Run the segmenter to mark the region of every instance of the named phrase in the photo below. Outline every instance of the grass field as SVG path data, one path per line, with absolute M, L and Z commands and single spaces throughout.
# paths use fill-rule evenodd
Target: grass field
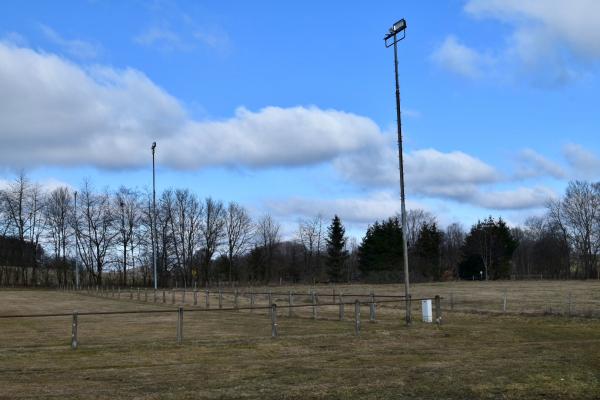
M 279 337 L 272 340 L 270 319 L 265 310 L 208 312 L 191 312 L 193 297 L 187 292 L 183 345 L 176 344 L 176 313 L 79 316 L 79 349 L 70 350 L 71 317 L 0 319 L 0 398 L 196 399 L 201 398 L 305 399 L 484 398 L 563 398 L 567 399 L 600 398 L 600 319 L 543 315 L 549 301 L 562 313 L 567 296 L 571 293 L 572 307 L 592 314 L 597 313 L 600 284 L 596 282 L 463 282 L 455 283 L 415 285 L 414 297 L 438 295 L 444 296 L 444 324 L 440 327 L 419 322 L 420 308 L 414 305 L 415 322 L 407 328 L 403 321 L 403 306 L 389 303 L 379 305 L 376 323 L 368 323 L 368 307 L 362 307 L 362 328 L 360 337 L 354 336 L 353 307 L 346 307 L 346 321 L 337 321 L 337 307 L 320 307 L 318 320 L 311 319 L 311 309 L 295 308 L 296 316 L 288 319 L 284 296 L 273 296 L 279 305 Z M 149 302 L 130 300 L 128 294 L 107 298 L 74 293 L 38 290 L 0 290 L 0 315 L 97 311 L 174 309 L 169 292 L 164 306 L 160 295 L 156 305 L 149 293 Z M 401 285 L 359 286 L 335 288 L 348 293 L 401 294 Z M 507 294 L 507 314 L 501 312 L 505 290 Z M 450 293 L 454 298 L 454 311 L 448 312 Z M 224 307 L 232 305 L 232 296 L 225 295 Z M 319 293 L 330 293 L 331 287 L 319 287 Z M 257 305 L 266 305 L 265 296 L 257 299 Z M 239 306 L 246 306 L 249 298 L 242 297 Z M 295 292 L 306 293 L 309 287 L 296 288 Z M 290 288 L 276 287 L 272 291 L 285 292 Z M 177 292 L 176 304 L 181 302 L 183 293 Z M 217 304 L 213 293 L 211 308 Z M 202 295 L 197 308 L 204 306 Z M 477 308 L 488 312 L 475 314 Z M 320 301 L 329 302 L 322 294 Z

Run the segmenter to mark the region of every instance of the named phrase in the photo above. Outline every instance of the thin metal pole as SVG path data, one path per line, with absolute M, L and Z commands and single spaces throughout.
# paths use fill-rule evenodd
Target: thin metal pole
M 77 349 L 78 345 L 78 312 L 74 310 L 72 318 L 72 330 L 71 343 L 71 347 L 73 350 Z
M 183 307 L 179 305 L 178 309 L 177 330 L 177 344 L 181 344 L 183 340 Z
M 398 67 L 397 44 L 396 35 L 394 35 L 394 56 L 395 78 L 396 118 L 397 116 L 397 129 L 399 156 L 400 187 L 401 201 L 402 238 L 404 269 L 405 291 L 406 301 L 408 310 L 408 307 L 410 291 L 408 261 L 407 237 L 407 228 L 405 199 L 404 178 L 403 156 L 402 131 L 400 101 L 400 94 L 398 74 Z M 411 313 L 406 313 L 406 323 L 411 324 Z
M 278 336 L 278 332 L 277 327 L 278 329 L 277 318 L 277 305 L 272 303 L 271 308 L 271 320 L 272 330 L 271 334 L 272 338 L 276 338 Z
M 355 335 L 358 336 L 360 335 L 360 303 L 358 299 L 356 300 L 355 301 L 355 310 L 354 314 L 355 318 Z
M 78 228 L 77 207 L 77 191 L 75 191 L 74 194 L 74 203 L 75 225 L 75 233 L 76 245 L 75 266 L 75 270 L 76 288 L 79 289 L 79 275 L 78 260 L 79 256 L 78 245 Z
M 154 280 L 154 289 L 157 290 L 157 269 L 156 250 L 157 246 L 156 229 L 156 201 L 155 178 L 155 151 L 156 143 L 154 142 L 152 146 L 152 168 L 153 190 L 153 200 L 152 223 L 152 245 L 153 247 L 152 252 L 153 258 Z

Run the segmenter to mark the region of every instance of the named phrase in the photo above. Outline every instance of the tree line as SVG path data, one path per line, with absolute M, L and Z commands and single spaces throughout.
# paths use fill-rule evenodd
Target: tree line
M 235 202 L 226 203 L 209 197 L 202 199 L 188 189 L 168 189 L 158 194 L 154 219 L 151 194 L 123 187 L 115 191 L 97 190 L 87 181 L 77 190 L 61 186 L 47 192 L 21 172 L 0 193 L 0 285 L 52 285 L 73 283 L 76 267 L 80 273 L 81 284 L 100 285 L 104 284 L 149 286 L 153 284 L 153 247 L 156 259 L 159 286 L 201 286 L 214 283 L 329 282 L 367 281 L 396 282 L 403 280 L 401 223 L 398 215 L 371 224 L 360 243 L 346 235 L 343 223 L 337 215 L 326 219 L 320 215 L 298 221 L 297 231 L 293 238 L 282 238 L 281 225 L 269 213 L 253 218 L 245 207 Z M 576 181 L 570 183 L 563 198 L 549 202 L 545 216 L 530 217 L 522 227 L 510 227 L 500 218 L 489 217 L 478 222 L 467 231 L 457 222 L 440 229 L 435 216 L 423 210 L 409 210 L 407 217 L 407 237 L 411 278 L 415 281 L 462 279 L 501 279 L 539 275 L 557 279 L 598 277 L 598 254 L 600 250 L 600 183 Z

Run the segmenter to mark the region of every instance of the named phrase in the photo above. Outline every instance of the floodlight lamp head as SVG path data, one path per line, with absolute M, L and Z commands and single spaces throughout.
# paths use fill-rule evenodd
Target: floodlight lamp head
M 407 27 L 406 20 L 403 18 L 392 25 L 387 34 L 385 35 L 384 40 L 387 48 L 399 41 L 404 39 L 406 27 Z M 402 33 L 402 37 L 397 37 L 398 33 Z M 390 42 L 387 41 L 392 38 L 394 39 Z
M 155 150 L 156 146 L 156 142 L 153 142 L 151 148 L 153 150 Z
M 390 29 L 390 33 L 395 34 L 396 34 L 406 29 L 406 23 L 405 19 L 402 19 L 393 24 L 392 28 Z

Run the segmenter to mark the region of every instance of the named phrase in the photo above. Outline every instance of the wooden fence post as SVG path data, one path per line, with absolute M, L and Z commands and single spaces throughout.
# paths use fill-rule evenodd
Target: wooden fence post
M 121 289 L 119 285 L 118 290 L 118 297 L 116 298 L 120 299 L 121 297 Z
M 166 302 L 166 293 L 164 289 L 162 291 L 162 303 L 165 304 Z
M 178 309 L 177 330 L 177 344 L 181 344 L 183 340 L 183 306 L 179 306 Z
M 370 293 L 370 322 L 375 322 L 376 320 L 376 314 L 375 295 L 373 289 Z
M 206 309 L 209 309 L 210 307 L 210 303 L 209 296 L 210 298 L 210 293 L 208 288 L 206 288 L 205 291 L 205 303 Z
M 254 290 L 252 289 L 251 288 L 250 297 L 250 312 L 252 313 L 253 311 L 255 300 Z
M 505 288 L 503 295 L 503 313 L 506 313 L 507 309 L 507 291 Z
M 145 302 L 149 301 L 148 300 L 147 289 L 145 288 L 144 290 Z
M 175 290 L 173 290 L 175 289 L 171 290 L 171 304 L 175 304 Z
M 567 312 L 568 317 L 571 317 L 572 315 L 572 294 L 573 293 L 569 292 L 568 297 L 568 314 Z
M 71 343 L 71 347 L 73 350 L 77 349 L 78 345 L 78 312 L 74 310 L 72 318 L 72 328 Z
M 182 304 L 185 304 L 186 291 L 185 287 L 183 290 L 182 299 Z
M 454 309 L 454 296 L 452 291 L 450 294 L 450 310 L 453 311 Z
M 439 325 L 441 325 L 442 320 L 441 303 L 441 299 L 439 295 L 436 295 L 435 298 L 435 322 Z
M 317 306 L 316 293 L 314 292 L 312 292 L 312 315 L 313 319 L 317 320 Z
M 238 289 L 236 288 L 234 292 L 234 308 L 237 309 L 238 309 L 239 305 L 238 307 Z
M 360 303 L 358 299 L 356 299 L 355 302 L 355 310 L 354 314 L 355 318 L 355 335 L 358 336 L 360 335 Z
M 344 320 L 345 316 L 345 307 L 342 296 L 340 294 L 339 296 L 339 320 L 342 321 Z
M 293 315 L 292 306 L 293 308 L 293 295 L 292 291 L 289 291 L 288 296 L 288 317 L 292 317 Z
M 133 289 L 134 288 L 130 287 L 130 300 L 133 300 Z
M 197 306 L 197 302 L 198 298 L 196 297 L 198 297 L 197 295 L 198 293 L 196 292 L 198 291 L 194 289 L 194 300 L 193 302 L 194 306 Z
M 137 288 L 137 300 L 140 301 L 140 288 Z
M 223 297 L 222 289 L 220 287 L 219 290 L 219 309 L 222 309 L 222 305 Z
M 271 306 L 271 325 L 272 329 L 271 334 L 272 338 L 276 338 L 278 335 L 277 326 L 278 328 L 277 319 L 277 306 L 274 302 Z

